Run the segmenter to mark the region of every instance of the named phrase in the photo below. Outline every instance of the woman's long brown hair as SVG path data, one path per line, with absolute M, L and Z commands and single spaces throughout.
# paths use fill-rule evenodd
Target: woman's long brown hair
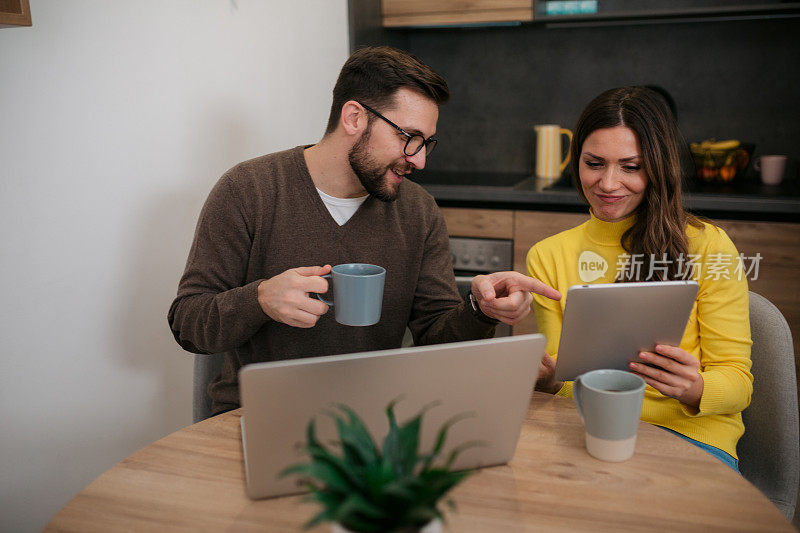
M 632 257 L 641 259 L 638 269 L 632 260 L 618 278 L 617 282 L 688 279 L 691 272 L 686 266 L 688 247 L 685 229 L 688 224 L 700 228 L 704 227 L 698 218 L 684 210 L 682 198 L 682 156 L 681 147 L 686 145 L 664 98 L 654 91 L 643 87 L 623 87 L 606 91 L 591 101 L 578 119 L 571 148 L 571 166 L 578 193 L 585 202 L 589 203 L 581 186 L 579 170 L 582 147 L 587 137 L 595 130 L 620 126 L 627 127 L 635 133 L 640 144 L 643 166 L 648 182 L 642 201 L 636 210 L 636 222 L 621 237 L 623 249 Z M 661 268 L 654 268 L 651 275 L 651 263 L 653 259 L 666 269 L 666 276 Z

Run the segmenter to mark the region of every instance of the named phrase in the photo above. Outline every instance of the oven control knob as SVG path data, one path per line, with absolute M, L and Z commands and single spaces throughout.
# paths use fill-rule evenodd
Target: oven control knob
M 486 260 L 485 256 L 481 255 L 478 255 L 475 259 L 476 264 L 479 265 L 484 265 L 486 261 Z
M 451 260 L 454 265 L 457 263 L 457 259 L 455 254 L 453 253 L 451 253 Z
M 462 254 L 460 258 L 461 264 L 468 264 L 471 260 L 471 258 L 469 254 L 465 253 L 463 254 Z
M 499 256 L 495 255 L 491 257 L 490 262 L 491 266 L 495 267 L 499 266 L 500 262 L 500 260 Z

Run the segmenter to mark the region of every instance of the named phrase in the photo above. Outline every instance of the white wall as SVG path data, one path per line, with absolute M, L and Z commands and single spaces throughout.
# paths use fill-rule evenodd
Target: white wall
M 320 139 L 326 123 L 333 83 L 348 52 L 346 0 L 215 0 L 59 1 L 31 0 L 33 28 L 0 28 L 0 414 L 0 531 L 35 531 L 41 529 L 66 502 L 95 477 L 132 452 L 191 422 L 191 357 L 174 343 L 165 317 L 185 261 L 199 210 L 212 185 L 225 170 L 244 159 Z

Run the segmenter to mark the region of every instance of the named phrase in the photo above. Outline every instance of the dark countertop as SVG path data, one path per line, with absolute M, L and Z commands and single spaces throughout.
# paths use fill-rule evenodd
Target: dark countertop
M 471 207 L 582 212 L 588 209 L 573 187 L 569 176 L 564 176 L 554 183 L 542 183 L 529 175 L 508 173 L 419 171 L 411 178 L 434 196 L 441 207 Z M 687 208 L 694 213 L 712 218 L 724 218 L 769 221 L 787 221 L 800 222 L 800 186 L 796 180 L 788 179 L 778 186 L 763 186 L 756 176 L 750 176 L 728 183 L 700 183 L 691 178 L 684 190 L 684 201 Z

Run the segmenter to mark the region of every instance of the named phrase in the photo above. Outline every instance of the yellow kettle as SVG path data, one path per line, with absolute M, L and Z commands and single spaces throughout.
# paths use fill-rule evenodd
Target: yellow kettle
M 537 134 L 535 174 L 537 178 L 555 179 L 559 177 L 570 160 L 570 144 L 572 140 L 573 133 L 567 128 L 563 128 L 558 125 L 536 125 L 535 130 Z M 568 138 L 566 145 L 566 156 L 562 148 L 562 135 L 566 135 Z

